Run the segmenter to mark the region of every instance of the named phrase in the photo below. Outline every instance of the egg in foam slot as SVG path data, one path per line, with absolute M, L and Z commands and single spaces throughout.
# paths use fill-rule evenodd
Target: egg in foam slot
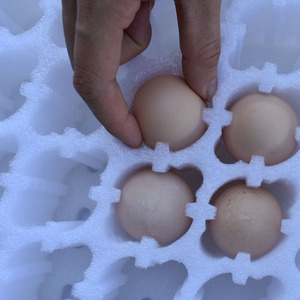
M 136 118 L 140 127 L 145 144 L 153 149 L 157 142 L 161 142 L 168 143 L 171 151 L 175 151 L 183 149 L 200 139 L 206 130 L 206 125 L 202 119 L 202 115 L 203 111 L 206 106 L 205 102 L 190 88 L 182 77 L 173 75 L 161 75 L 153 78 L 149 80 L 139 88 L 134 98 L 132 105 L 132 111 Z
M 192 221 L 185 213 L 187 204 L 195 202 L 195 196 L 190 186 L 182 177 L 172 170 L 165 173 L 158 173 L 153 171 L 149 168 L 145 168 L 128 177 L 121 190 L 121 194 L 120 201 L 117 206 L 117 212 L 121 223 L 128 234 L 137 240 L 141 240 L 143 236 L 148 236 L 154 238 L 162 245 L 168 245 L 181 237 L 190 227 Z
M 4 28 L 0 30 L 3 46 L 0 51 L 5 62 L 0 75 L 6 84 L 0 86 L 0 95 L 20 100 L 20 106 L 13 102 L 15 108 L 1 120 L 0 187 L 0 226 L 1 236 L 0 259 L 0 298 L 6 300 L 24 299 L 45 300 L 51 298 L 93 300 L 173 299 L 177 300 L 216 299 L 256 299 L 289 300 L 300 299 L 300 247 L 299 230 L 300 226 L 299 171 L 300 151 L 294 151 L 288 159 L 271 167 L 261 164 L 238 162 L 230 165 L 220 162 L 214 152 L 215 146 L 221 138 L 222 131 L 230 122 L 229 106 L 237 95 L 260 92 L 278 95 L 293 107 L 300 119 L 300 77 L 299 66 L 289 74 L 280 74 L 275 70 L 276 66 L 264 67 L 265 62 L 270 60 L 270 48 L 277 51 L 274 62 L 278 65 L 278 70 L 287 69 L 286 60 L 299 57 L 299 51 L 290 52 L 292 48 L 282 30 L 284 21 L 289 35 L 296 33 L 294 46 L 299 47 L 299 17 L 300 1 L 222 0 L 222 49 L 218 73 L 218 90 L 213 100 L 213 109 L 205 109 L 204 118 L 206 123 L 204 136 L 199 135 L 180 150 L 167 151 L 168 141 L 163 140 L 161 149 L 159 143 L 132 150 L 114 138 L 102 127 L 72 88 L 72 71 L 65 46 L 61 48 L 64 40 L 61 22 L 61 0 L 22 0 L 24 11 L 16 9 L 17 0 L 0 0 L 0 11 L 18 23 L 26 15 L 35 15 L 40 6 L 43 16 L 34 28 L 17 36 Z M 124 231 L 118 219 L 117 211 L 123 179 L 129 181 L 134 170 L 151 165 L 153 170 L 167 173 L 169 169 L 176 172 L 187 166 L 201 171 L 204 180 L 197 180 L 192 192 L 197 201 L 182 206 L 181 215 L 187 224 L 173 242 L 154 237 L 134 242 Z M 279 200 L 284 216 L 277 242 L 272 249 L 258 258 L 240 252 L 234 259 L 223 255 L 214 243 L 205 222 L 213 219 L 216 208 L 210 205 L 211 195 L 225 184 L 241 178 L 253 183 L 261 182 Z M 153 34 L 151 43 L 145 52 L 133 61 L 122 66 L 117 80 L 129 106 L 136 90 L 148 79 L 159 74 L 182 74 L 179 42 L 173 40 L 179 37 L 174 1 L 157 0 L 152 13 Z M 169 205 L 160 222 L 173 215 L 170 219 L 175 228 L 179 222 L 174 216 L 173 206 Z M 287 44 L 280 53 L 270 42 L 270 35 L 280 44 Z M 185 109 L 174 109 L 189 121 L 193 119 Z M 175 127 L 180 119 L 172 114 L 175 124 L 170 126 L 180 133 L 184 126 Z M 105 162 L 105 169 L 95 170 L 95 160 Z M 250 220 L 247 214 L 243 213 L 240 222 Z M 60 35 L 61 46 L 52 37 Z M 57 217 L 51 221 L 53 208 Z M 14 75 L 11 69 L 15 64 L 17 69 Z M 299 142 L 299 127 L 295 138 Z M 276 223 L 276 235 L 280 226 Z
M 217 208 L 215 219 L 209 221 L 208 226 L 211 236 L 220 249 L 227 255 L 233 258 L 240 252 L 249 253 L 253 259 L 257 258 L 267 253 L 273 249 L 278 242 L 281 232 L 281 223 L 283 218 L 283 214 L 281 206 L 277 199 L 270 191 L 263 187 L 254 188 L 246 186 L 246 183 L 234 182 L 220 189 L 210 203 Z
M 297 116 L 294 110 L 286 101 L 274 94 L 258 93 L 252 93 L 238 99 L 230 108 L 232 115 L 232 121 L 230 125 L 223 130 L 223 138 L 227 149 L 232 156 L 237 160 L 242 160 L 249 163 L 251 159 L 252 155 L 256 155 L 263 156 L 266 165 L 272 165 L 280 163 L 289 158 L 295 150 L 297 145 L 295 137 L 296 128 L 299 124 Z

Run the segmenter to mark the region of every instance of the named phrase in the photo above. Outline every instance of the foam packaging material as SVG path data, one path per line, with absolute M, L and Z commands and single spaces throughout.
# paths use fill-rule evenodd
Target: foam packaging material
M 250 163 L 235 162 L 226 151 L 221 136 L 222 128 L 231 123 L 231 115 L 227 108 L 239 96 L 258 91 L 277 94 L 286 100 L 295 110 L 300 121 L 300 65 L 299 18 L 300 0 L 248 0 L 222 0 L 222 51 L 218 70 L 219 88 L 211 107 L 206 109 L 203 116 L 209 128 L 201 139 L 189 147 L 177 152 L 170 152 L 166 144 L 158 143 L 154 151 L 145 146 L 135 150 L 130 149 L 108 134 L 97 121 L 72 87 L 72 73 L 64 42 L 61 17 L 61 4 L 59 0 L 1 0 L 0 7 L 0 255 L 0 299 L 11 300 L 44 300 L 77 299 L 87 300 L 112 299 L 128 300 L 255 299 L 300 299 L 300 182 L 300 154 L 298 150 L 286 161 L 277 165 L 266 167 L 263 158 L 254 156 Z M 116 214 L 116 204 L 119 200 L 121 186 L 127 177 L 143 166 L 152 166 L 154 171 L 165 172 L 172 167 L 184 175 L 193 187 L 197 201 L 187 206 L 186 214 L 194 219 L 188 232 L 172 244 L 162 247 L 153 239 L 146 237 L 140 242 L 135 241 L 122 229 Z M 213 244 L 205 222 L 215 217 L 215 208 L 208 203 L 214 194 L 222 185 L 235 180 L 245 180 L 248 186 L 264 186 L 276 195 L 283 209 L 282 235 L 275 248 L 260 258 L 251 261 L 249 254 L 240 253 L 233 259 L 227 257 Z M 153 42 L 143 54 L 119 69 L 118 80 L 129 105 L 137 88 L 148 79 L 159 74 L 182 74 L 175 9 L 172 0 L 157 0 L 152 14 Z M 299 145 L 300 131 L 298 127 L 295 136 Z

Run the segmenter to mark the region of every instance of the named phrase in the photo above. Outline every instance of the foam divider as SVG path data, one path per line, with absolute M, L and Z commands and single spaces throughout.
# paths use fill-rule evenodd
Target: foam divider
M 139 149 L 130 149 L 105 131 L 73 89 L 72 72 L 64 42 L 61 15 L 61 1 L 23 0 L 21 5 L 14 0 L 2 0 L 0 6 L 0 173 L 0 299 L 11 300 L 25 299 L 40 300 L 80 299 L 85 300 L 146 300 L 279 299 L 300 299 L 300 182 L 300 126 L 296 131 L 297 149 L 288 160 L 273 166 L 265 166 L 263 157 L 253 156 L 250 163 L 234 160 L 227 151 L 222 140 L 222 129 L 230 124 L 232 116 L 228 108 L 238 97 L 254 92 L 273 93 L 283 98 L 292 106 L 300 121 L 300 80 L 299 15 L 300 1 L 274 0 L 258 1 L 223 0 L 221 17 L 222 49 L 218 71 L 219 88 L 211 106 L 204 111 L 203 118 L 208 127 L 202 138 L 187 148 L 176 152 L 170 151 L 168 144 L 158 142 L 154 150 L 144 145 Z M 146 166 L 162 173 L 172 169 L 186 179 L 195 193 L 196 202 L 186 206 L 186 214 L 193 219 L 190 229 L 179 239 L 167 246 L 160 246 L 153 238 L 145 237 L 139 242 L 132 239 L 122 227 L 117 217 L 116 208 L 124 182 L 131 174 Z M 222 186 L 240 179 L 252 187 L 264 186 L 276 196 L 283 210 L 283 219 L 280 238 L 274 249 L 260 258 L 251 261 L 250 254 L 240 253 L 233 259 L 225 256 L 215 245 L 207 229 L 207 222 L 215 217 L 216 210 L 209 201 Z M 145 52 L 120 68 L 117 78 L 129 106 L 138 87 L 153 76 L 163 74 L 182 74 L 176 15 L 173 0 L 157 0 L 152 13 L 153 41 Z

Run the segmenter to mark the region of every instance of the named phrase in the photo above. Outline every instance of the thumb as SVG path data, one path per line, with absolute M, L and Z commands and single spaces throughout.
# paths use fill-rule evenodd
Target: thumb
M 211 101 L 217 89 L 217 67 L 221 50 L 220 33 L 220 18 L 221 0 L 175 0 L 178 21 L 180 40 L 180 45 L 182 53 L 182 65 L 185 78 L 187 82 L 193 90 L 201 96 L 204 100 Z

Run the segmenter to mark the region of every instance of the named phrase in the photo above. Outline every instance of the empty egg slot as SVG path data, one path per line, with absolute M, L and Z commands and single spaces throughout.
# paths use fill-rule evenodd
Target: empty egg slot
M 84 280 L 84 273 L 90 265 L 92 261 L 92 253 L 90 249 L 86 246 L 76 247 L 68 248 L 60 250 L 56 250 L 52 253 L 47 255 L 47 259 L 53 266 L 50 272 L 47 273 L 44 277 L 44 281 L 40 285 L 38 289 L 38 298 L 35 299 L 43 300 L 62 299 L 60 300 L 69 299 L 79 299 L 72 294 L 73 285 Z
M 42 226 L 46 224 L 46 222 L 53 220 L 53 215 L 56 209 L 59 205 L 61 200 L 60 196 L 47 192 L 32 191 L 29 187 L 29 190 L 21 190 L 16 193 L 16 202 L 12 205 L 14 210 L 14 214 L 13 218 L 15 223 L 21 226 Z
M 102 126 L 92 113 L 81 97 L 76 92 L 73 86 L 73 72 L 70 63 L 67 59 L 60 60 L 50 69 L 45 78 L 45 83 L 49 89 L 48 94 L 44 96 L 43 103 L 38 109 L 36 113 L 36 117 L 33 122 L 35 128 L 40 135 L 47 135 L 53 132 L 60 134 L 68 127 L 72 127 L 75 128 L 82 133 L 87 135 L 93 132 Z M 55 114 L 55 122 L 53 122 L 53 117 Z
M 293 1 L 286 1 L 281 5 L 276 4 L 271 0 L 266 1 L 259 1 L 251 3 L 240 16 L 239 21 L 246 25 L 246 32 L 241 45 L 240 50 L 235 53 L 235 59 L 231 59 L 232 67 L 239 70 L 243 70 L 253 66 L 259 69 L 263 68 L 266 62 L 274 63 L 277 67 L 278 73 L 284 74 L 292 72 L 299 67 L 300 49 L 298 29 L 300 24 L 298 13 L 300 7 L 300 3 Z
M 30 81 L 30 75 L 31 73 L 37 65 L 38 61 L 37 59 L 37 55 L 34 49 L 24 47 L 22 50 L 16 50 L 12 48 L 6 47 L 10 50 L 6 50 L 1 53 L 0 54 L 1 67 L 0 72 L 0 121 L 4 120 L 19 110 L 23 105 L 26 99 L 20 92 L 21 85 L 25 82 Z
M 291 209 L 293 205 L 296 201 L 296 194 L 292 184 L 284 179 L 271 183 L 262 182 L 262 187 L 270 191 L 277 200 L 282 210 L 283 216 L 282 220 L 289 219 L 291 213 Z M 203 251 L 207 254 L 213 257 L 217 258 L 221 258 L 227 255 L 217 246 L 217 245 L 213 239 L 209 230 L 208 225 L 209 220 L 206 221 L 206 230 L 202 235 L 200 241 L 200 246 Z M 242 183 L 246 182 L 242 179 L 227 183 L 218 189 L 212 196 L 210 201 L 210 205 L 213 205 L 213 203 L 220 193 L 230 187 Z M 283 242 L 286 237 L 286 235 L 281 232 L 277 242 L 271 250 L 263 255 L 268 255 L 274 249 Z M 251 258 L 251 261 L 254 261 L 260 258 Z
M 127 283 L 117 289 L 117 293 L 114 298 L 109 297 L 103 298 L 106 300 L 110 299 L 121 300 L 144 299 L 163 299 L 168 300 L 174 299 L 176 293 L 181 287 L 187 276 L 187 270 L 183 264 L 173 260 L 169 261 L 165 263 L 144 269 L 135 267 L 133 258 L 131 258 L 122 269 L 122 273 L 127 277 Z
M 120 259 L 118 259 L 101 270 L 101 275 L 99 279 L 100 280 L 102 285 L 106 289 L 102 289 L 102 291 L 101 295 L 96 295 L 99 297 L 104 300 L 112 300 L 112 299 L 116 300 L 116 298 L 119 292 L 119 288 L 124 285 L 127 281 L 127 277 L 122 271 L 124 267 L 127 264 L 133 260 L 133 258 L 131 257 L 124 257 Z
M 58 134 L 63 134 L 64 130 L 69 127 L 76 127 L 76 125 L 83 121 L 83 116 L 81 111 L 75 106 L 70 103 L 65 101 L 57 94 L 50 90 L 49 93 L 40 100 L 43 104 L 37 109 L 36 114 L 32 121 L 34 127 L 37 133 L 44 136 L 50 134 L 54 132 Z M 53 118 L 55 115 L 55 122 L 53 122 Z
M 108 161 L 108 155 L 103 151 L 99 148 L 93 148 L 95 149 L 91 149 L 87 152 L 78 151 L 75 153 L 70 158 L 75 161 L 83 164 L 88 167 L 89 167 L 89 172 L 94 173 L 98 171 L 102 173 L 105 169 L 107 165 Z
M 67 101 L 76 105 L 81 104 L 83 100 L 80 97 L 76 92 L 73 86 L 73 71 L 70 62 L 68 58 L 60 59 L 48 70 L 45 79 L 45 84 L 56 93 Z
M 69 193 L 65 196 L 61 197 L 61 201 L 59 206 L 55 209 L 53 221 L 84 221 L 91 215 L 94 210 L 96 206 L 96 202 L 89 198 L 89 191 L 92 186 L 96 186 L 100 184 L 100 177 L 101 171 L 91 172 L 89 168 L 81 164 L 76 167 L 66 176 L 65 181 L 69 188 Z
M 100 174 L 104 171 L 107 162 L 99 149 L 98 158 L 95 158 L 93 151 L 80 155 L 85 158 L 87 163 L 83 163 L 84 159 L 80 162 L 76 161 L 76 157 L 72 158 L 64 158 L 59 155 L 58 151 L 49 151 L 39 155 L 35 158 L 34 162 L 27 162 L 32 166 L 24 172 L 22 181 L 26 188 L 18 187 L 18 193 L 17 200 L 15 204 L 15 216 L 16 222 L 22 225 L 29 226 L 45 225 L 46 221 L 55 221 L 59 222 L 66 221 L 83 221 L 87 219 L 96 207 L 96 202 L 89 198 L 89 191 L 92 186 L 98 186 L 100 183 Z M 104 160 L 100 161 L 100 155 Z M 90 160 L 86 159 L 91 156 Z M 92 164 L 95 160 L 97 163 Z
M 233 282 L 231 274 L 225 273 L 217 276 L 205 283 L 201 288 L 199 292 L 199 296 L 202 295 L 201 299 L 206 300 L 228 300 L 237 299 L 254 300 L 267 299 L 278 300 L 284 298 L 284 288 L 282 282 L 275 277 L 271 276 L 266 276 L 259 280 L 251 278 L 248 279 L 245 285 L 237 284 Z
M 22 33 L 28 30 L 34 26 L 43 16 L 43 12 L 40 6 L 38 0 L 25 0 L 21 2 L 17 0 L 3 0 L 0 4 L 0 26 L 8 28 L 13 35 L 17 35 Z
M 38 300 L 37 291 L 39 286 L 43 281 L 45 273 L 51 272 L 52 264 L 47 259 L 47 254 L 42 252 L 40 243 L 31 243 L 15 251 L 11 251 L 11 254 L 5 264 L 4 269 L 7 268 L 7 276 L 6 280 L 7 284 L 1 288 L 1 295 L 4 299 L 11 300 L 18 299 L 22 294 L 22 298 L 27 299 Z
M 0 10 L 0 26 L 3 27 L 7 28 L 11 33 L 19 33 L 23 32 L 23 28 L 22 28 L 2 10 Z

